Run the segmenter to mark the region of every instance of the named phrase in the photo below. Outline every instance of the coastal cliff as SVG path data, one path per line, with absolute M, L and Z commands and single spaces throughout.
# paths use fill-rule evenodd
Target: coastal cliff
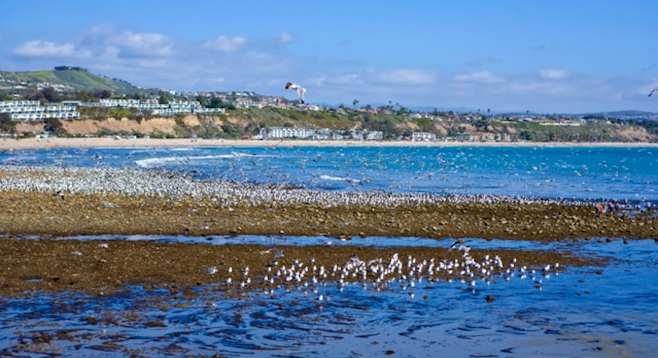
M 246 136 L 256 136 L 262 128 L 280 127 L 318 129 L 326 128 L 337 131 L 364 130 L 375 130 L 384 132 L 384 140 L 399 140 L 408 139 L 413 132 L 428 132 L 436 135 L 437 141 L 442 139 L 476 142 L 516 142 L 520 141 L 537 142 L 631 142 L 650 143 L 658 141 L 658 136 L 647 128 L 633 123 L 589 123 L 576 126 L 550 125 L 535 123 L 500 121 L 492 121 L 484 124 L 450 121 L 427 121 L 390 117 L 372 117 L 327 116 L 321 113 L 308 114 L 300 111 L 291 111 L 287 113 L 273 111 L 256 110 L 252 111 L 237 111 L 227 115 L 203 115 L 191 114 L 183 116 L 172 116 L 145 118 L 109 117 L 98 119 L 59 120 L 39 122 L 16 122 L 15 131 L 18 135 L 33 136 L 48 131 L 60 137 L 99 136 L 114 135 L 163 138 L 213 138 L 236 139 Z

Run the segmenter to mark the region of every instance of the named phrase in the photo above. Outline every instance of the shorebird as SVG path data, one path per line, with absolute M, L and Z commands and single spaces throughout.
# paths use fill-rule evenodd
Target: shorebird
M 271 253 L 274 253 L 277 258 L 285 256 L 283 254 L 283 250 L 280 250 L 276 248 L 270 248 L 270 249 L 262 251 L 260 251 L 260 254 L 263 255 Z
M 213 275 L 218 272 L 218 271 L 217 267 L 213 265 L 207 268 L 206 269 L 207 274 L 212 275 Z
M 302 104 L 305 104 L 304 97 L 304 95 L 306 91 L 306 89 L 297 84 L 291 82 L 287 82 L 285 86 L 285 89 L 292 89 L 296 90 L 299 96 L 300 100 Z

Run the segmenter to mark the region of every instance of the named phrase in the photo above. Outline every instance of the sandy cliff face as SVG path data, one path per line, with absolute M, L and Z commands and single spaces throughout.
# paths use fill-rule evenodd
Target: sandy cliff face
M 102 120 L 96 120 L 90 119 L 84 120 L 62 121 L 63 128 L 69 133 L 73 135 L 95 134 L 100 132 L 104 129 L 113 132 L 138 132 L 147 135 L 158 132 L 166 134 L 174 134 L 174 129 L 177 124 L 175 119 L 171 117 L 165 118 L 159 117 L 140 121 L 123 118 L 117 119 L 113 118 L 109 118 Z M 44 131 L 43 123 L 36 123 L 22 122 L 17 124 L 17 130 L 20 134 L 29 132 L 36 133 L 40 133 Z M 179 122 L 185 127 L 192 128 L 199 126 L 200 122 L 196 116 L 188 115 Z
M 20 123 L 17 123 L 16 128 L 17 133 L 42 133 L 43 131 L 43 123 L 22 122 L 18 122 Z
M 647 141 L 651 141 L 655 139 L 651 134 L 647 132 L 645 128 L 637 127 L 627 127 L 619 130 L 619 135 L 625 138 L 630 141 L 638 141 L 642 142 Z
M 251 133 L 257 130 L 261 121 L 257 118 L 237 116 L 197 116 L 192 114 L 184 117 L 159 117 L 138 121 L 134 119 L 122 118 L 109 118 L 101 120 L 92 119 L 61 121 L 64 130 L 71 135 L 77 136 L 90 135 L 97 135 L 103 132 L 110 133 L 140 133 L 144 135 L 156 136 L 160 135 L 175 136 L 183 130 L 189 134 L 195 134 L 202 136 L 210 129 L 223 134 L 226 130 L 224 126 L 231 125 L 238 131 L 247 130 Z M 642 142 L 654 142 L 656 138 L 644 128 L 637 126 L 617 126 L 611 129 L 615 141 Z M 434 123 L 434 132 L 443 135 L 447 134 L 449 129 L 460 132 L 476 132 L 480 130 L 471 124 L 465 123 Z M 40 122 L 18 122 L 16 128 L 19 134 L 28 133 L 39 134 L 44 132 L 44 125 Z M 420 127 L 412 121 L 404 123 L 396 123 L 397 128 L 404 130 L 419 131 Z M 518 131 L 512 126 L 492 126 L 487 130 L 500 131 L 513 134 Z M 357 130 L 363 128 L 363 123 L 355 122 L 353 129 Z
M 173 118 L 155 118 L 147 120 L 137 121 L 124 118 L 119 119 L 110 118 L 99 121 L 92 120 L 74 121 L 63 122 L 64 129 L 69 133 L 75 135 L 97 133 L 104 129 L 114 132 L 124 131 L 129 133 L 134 132 L 149 134 L 153 132 L 172 133 L 176 124 Z

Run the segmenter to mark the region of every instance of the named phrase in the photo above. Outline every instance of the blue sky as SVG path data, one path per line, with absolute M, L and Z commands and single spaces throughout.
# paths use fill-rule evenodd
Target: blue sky
M 285 1 L 120 1 L 0 1 L 4 16 L 0 22 L 0 69 L 10 71 L 45 70 L 61 65 L 82 66 L 97 74 L 123 79 L 137 85 L 192 91 L 253 91 L 266 95 L 296 97 L 295 92 L 283 88 L 288 80 L 305 86 L 307 102 L 350 105 L 357 99 L 360 105 L 396 103 L 408 107 L 465 108 L 496 111 L 531 111 L 543 113 L 574 113 L 633 109 L 658 112 L 658 97 L 646 95 L 658 85 L 658 31 L 656 27 L 657 0 L 610 1 L 606 0 L 496 1 Z

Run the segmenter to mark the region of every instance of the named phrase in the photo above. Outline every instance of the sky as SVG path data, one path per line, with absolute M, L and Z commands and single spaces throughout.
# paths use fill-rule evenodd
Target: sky
M 49 70 L 60 65 L 81 66 L 98 75 L 125 80 L 135 85 L 186 91 L 251 91 L 264 95 L 296 99 L 296 92 L 283 89 L 288 80 L 305 86 L 307 103 L 352 106 L 392 104 L 412 108 L 419 107 L 490 112 L 580 113 L 625 110 L 658 111 L 658 96 L 647 97 L 658 84 L 658 0 L 544 0 L 540 1 L 500 0 L 319 1 L 223 1 L 197 0 L 189 2 L 161 0 L 64 1 L 38 0 L 24 1 L 0 0 L 3 16 L 0 25 L 0 70 L 13 71 Z

